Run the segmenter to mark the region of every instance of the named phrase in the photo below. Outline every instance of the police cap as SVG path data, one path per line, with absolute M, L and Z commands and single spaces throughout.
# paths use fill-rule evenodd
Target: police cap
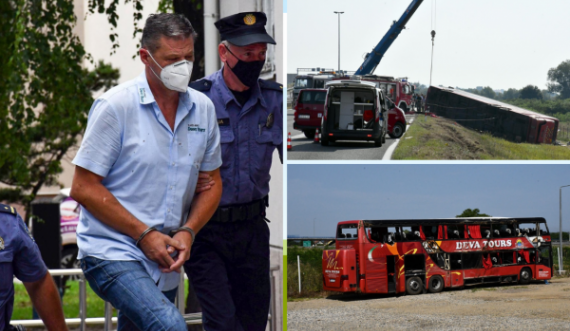
M 275 40 L 267 34 L 265 27 L 267 20 L 265 13 L 261 12 L 244 12 L 229 16 L 219 20 L 215 24 L 221 35 L 221 41 L 226 40 L 230 43 L 237 46 L 244 46 L 257 43 L 265 43 L 276 44 Z

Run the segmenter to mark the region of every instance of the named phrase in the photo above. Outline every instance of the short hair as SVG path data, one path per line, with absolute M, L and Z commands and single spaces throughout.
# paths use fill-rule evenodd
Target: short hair
M 146 21 L 141 40 L 141 46 L 151 52 L 156 51 L 159 47 L 159 41 L 162 36 L 169 38 L 180 39 L 192 37 L 195 40 L 198 36 L 188 19 L 181 14 L 163 13 L 151 14 Z
M 232 46 L 236 46 L 232 44 L 226 40 L 223 40 L 219 43 L 222 44 L 228 48 L 230 48 L 230 44 Z

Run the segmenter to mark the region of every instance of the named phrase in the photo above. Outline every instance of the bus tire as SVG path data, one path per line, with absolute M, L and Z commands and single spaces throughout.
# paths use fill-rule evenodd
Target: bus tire
M 422 280 L 418 277 L 411 277 L 406 280 L 406 290 L 407 294 L 411 295 L 415 295 L 420 294 L 423 290 L 423 284 Z
M 528 284 L 530 281 L 532 277 L 532 272 L 529 268 L 525 267 L 526 268 L 522 268 L 520 274 L 519 279 L 519 283 L 522 284 Z
M 428 282 L 428 291 L 431 293 L 437 293 L 441 292 L 444 288 L 444 282 L 443 278 L 439 275 L 433 275 L 435 276 L 431 276 Z

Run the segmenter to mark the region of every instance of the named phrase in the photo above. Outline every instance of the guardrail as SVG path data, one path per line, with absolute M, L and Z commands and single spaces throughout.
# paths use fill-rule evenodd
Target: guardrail
M 104 324 L 104 331 L 112 331 L 113 324 L 117 324 L 117 317 L 112 317 L 112 305 L 105 301 L 105 317 L 86 318 L 86 281 L 82 269 L 50 269 L 49 271 L 52 276 L 68 276 L 79 275 L 79 318 L 66 318 L 65 321 L 68 326 L 79 326 L 79 331 L 86 331 L 87 325 L 99 325 Z M 185 290 L 184 281 L 187 277 L 182 268 L 179 286 L 175 304 L 185 320 L 187 325 L 197 325 L 202 324 L 202 313 L 196 313 L 184 314 L 185 302 Z M 276 320 L 272 315 L 275 310 L 275 279 L 274 272 L 280 270 L 280 265 L 274 265 L 270 267 L 270 280 L 271 292 L 270 311 L 268 317 L 270 331 L 277 330 Z M 21 325 L 25 327 L 40 327 L 45 326 L 41 319 L 36 319 L 32 320 L 11 320 L 10 325 Z

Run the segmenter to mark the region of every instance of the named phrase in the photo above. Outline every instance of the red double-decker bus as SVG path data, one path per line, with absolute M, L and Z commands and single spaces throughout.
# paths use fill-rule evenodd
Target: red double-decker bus
M 489 283 L 528 283 L 532 280 L 548 280 L 553 276 L 551 239 L 545 218 L 491 218 L 480 218 L 428 219 L 424 220 L 365 220 L 340 222 L 337 227 L 335 249 L 323 251 L 323 290 L 343 292 L 420 294 L 427 292 L 436 293 L 446 288 L 460 288 L 465 286 Z

